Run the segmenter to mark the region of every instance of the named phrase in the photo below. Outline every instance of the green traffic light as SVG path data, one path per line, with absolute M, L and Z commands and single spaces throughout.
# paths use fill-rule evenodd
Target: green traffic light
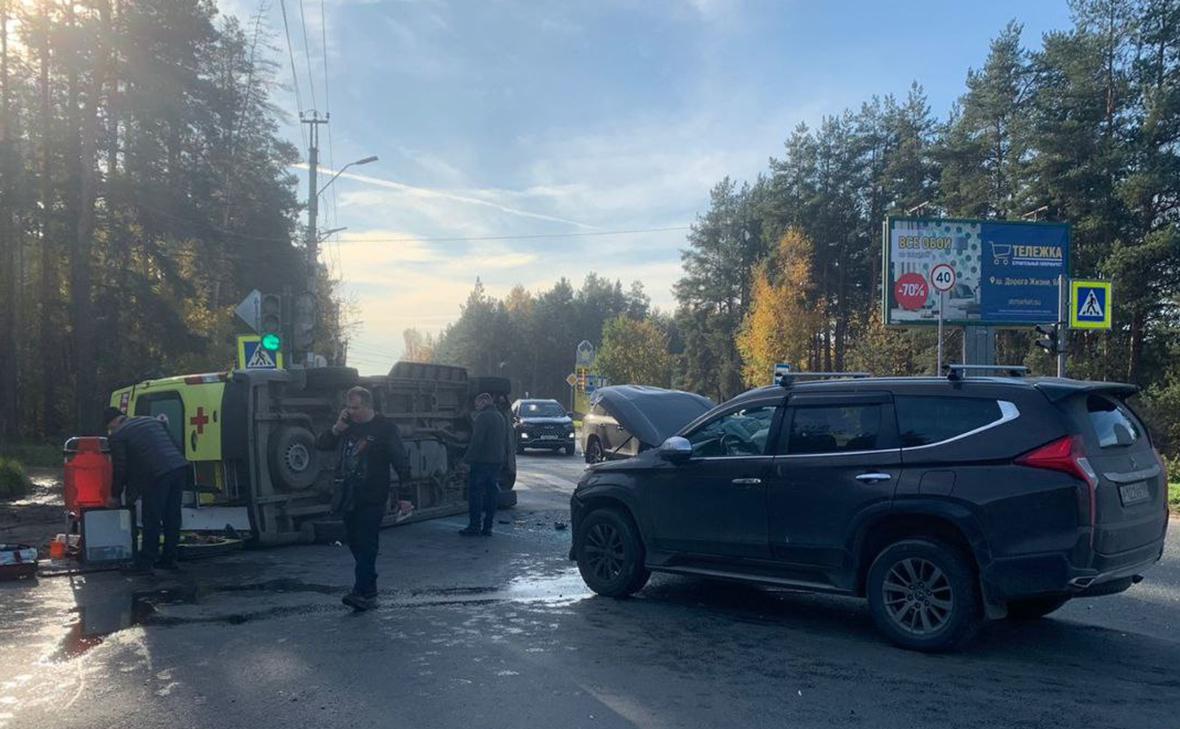
M 261 346 L 268 351 L 278 351 L 281 346 L 281 337 L 277 334 L 270 333 L 263 336 L 261 340 Z

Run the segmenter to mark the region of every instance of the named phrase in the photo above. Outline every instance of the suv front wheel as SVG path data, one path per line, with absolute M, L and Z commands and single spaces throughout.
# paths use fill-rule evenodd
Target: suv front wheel
M 866 589 L 873 618 L 878 628 L 893 642 L 903 648 L 931 652 L 952 650 L 964 645 L 975 633 L 981 624 L 981 609 L 976 577 L 966 557 L 954 546 L 930 539 L 916 538 L 893 543 L 880 552 L 869 570 Z
M 650 575 L 644 564 L 644 548 L 636 527 L 628 516 L 613 508 L 600 508 L 589 513 L 582 522 L 577 541 L 578 568 L 585 583 L 596 593 L 610 597 L 625 597 L 641 589 L 646 583 Z

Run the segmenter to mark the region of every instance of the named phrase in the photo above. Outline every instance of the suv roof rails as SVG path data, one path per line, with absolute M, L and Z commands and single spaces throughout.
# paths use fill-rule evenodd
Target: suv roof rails
M 958 364 L 946 364 L 942 367 L 947 371 L 947 379 L 953 381 L 962 379 L 971 372 L 977 372 L 992 371 L 1005 373 L 1012 377 L 1025 377 L 1029 371 L 1028 367 L 1019 365 L 980 365 Z
M 871 373 L 863 372 L 788 372 L 777 375 L 775 384 L 785 387 L 789 387 L 797 379 L 859 379 L 872 377 Z

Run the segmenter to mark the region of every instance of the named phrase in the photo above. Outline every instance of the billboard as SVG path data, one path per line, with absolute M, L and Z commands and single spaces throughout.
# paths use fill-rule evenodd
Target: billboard
M 955 284 L 946 294 L 944 323 L 1018 327 L 1058 321 L 1058 275 L 1068 275 L 1070 230 L 1067 224 L 936 218 L 891 217 L 885 222 L 883 302 L 885 322 L 890 325 L 937 324 L 939 295 L 929 279 L 933 268 L 944 263 L 954 268 Z

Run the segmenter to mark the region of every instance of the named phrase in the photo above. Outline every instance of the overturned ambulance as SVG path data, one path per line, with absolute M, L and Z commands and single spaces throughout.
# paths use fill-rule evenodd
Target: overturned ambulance
M 269 545 L 332 539 L 340 529 L 330 510 L 334 453 L 316 450 L 315 435 L 331 427 L 345 403 L 346 390 L 359 384 L 373 391 L 375 409 L 397 423 L 411 463 L 411 478 L 405 483 L 394 481 L 386 525 L 465 512 L 467 468 L 461 461 L 471 434 L 473 399 L 480 392 L 490 392 L 507 412 L 509 380 L 496 377 L 469 378 L 464 368 L 443 365 L 398 362 L 386 376 L 359 376 L 355 368 L 339 367 L 281 370 L 244 370 L 148 380 L 114 391 L 110 404 L 131 415 L 164 416 L 171 433 L 192 465 L 192 477 L 184 501 L 182 531 L 211 532 L 226 530 L 251 535 L 257 543 Z M 516 504 L 514 455 L 510 455 L 500 480 L 500 507 Z M 408 518 L 398 502 L 409 502 Z

